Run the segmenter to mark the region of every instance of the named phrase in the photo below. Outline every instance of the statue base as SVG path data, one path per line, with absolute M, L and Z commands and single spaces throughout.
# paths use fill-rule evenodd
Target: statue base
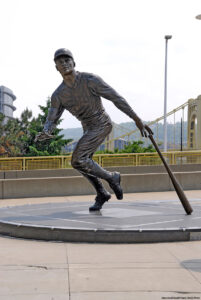
M 191 216 L 186 214 L 178 199 L 174 200 L 136 201 L 136 198 L 134 202 L 112 201 L 105 203 L 101 211 L 95 212 L 89 212 L 89 207 L 93 203 L 89 202 L 73 202 L 51 203 L 27 205 L 2 208 L 0 210 L 0 234 L 15 237 L 29 239 L 37 239 L 51 241 L 78 242 L 109 243 L 138 243 L 161 242 L 184 241 L 201 240 L 201 200 L 190 200 L 194 210 Z

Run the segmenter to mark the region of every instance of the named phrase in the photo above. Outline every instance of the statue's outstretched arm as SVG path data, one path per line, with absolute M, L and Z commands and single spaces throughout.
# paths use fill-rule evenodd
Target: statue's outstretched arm
M 116 107 L 127 115 L 133 120 L 134 120 L 141 133 L 141 135 L 147 137 L 147 130 L 145 126 L 140 118 L 134 111 L 125 99 L 120 95 L 110 86 L 106 83 L 99 77 L 98 76 L 94 76 L 93 81 L 92 79 L 90 83 L 92 88 L 96 94 L 113 102 Z
M 57 121 L 58 121 L 62 114 L 64 110 L 64 107 L 62 107 L 57 99 L 54 99 L 52 96 L 51 103 L 51 107 L 49 108 L 48 115 L 45 122 L 44 126 L 43 131 L 38 134 L 35 139 L 35 142 L 40 141 L 41 141 L 53 138 L 52 132 L 56 126 Z

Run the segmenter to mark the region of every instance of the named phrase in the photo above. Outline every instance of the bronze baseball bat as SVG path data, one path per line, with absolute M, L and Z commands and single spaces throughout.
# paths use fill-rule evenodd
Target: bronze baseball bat
M 158 146 L 155 141 L 152 134 L 149 132 L 148 138 L 149 137 L 151 141 L 159 155 L 169 175 L 176 192 L 184 208 L 184 209 L 189 216 L 193 211 L 193 210 L 183 190 L 181 186 L 172 172 L 170 168 L 164 158 L 158 147 Z

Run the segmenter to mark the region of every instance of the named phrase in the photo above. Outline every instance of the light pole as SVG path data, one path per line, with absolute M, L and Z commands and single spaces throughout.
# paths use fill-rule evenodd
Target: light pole
M 167 152 L 167 60 L 168 44 L 168 40 L 172 38 L 172 36 L 170 35 L 166 35 L 165 38 L 165 74 L 164 91 L 164 152 Z

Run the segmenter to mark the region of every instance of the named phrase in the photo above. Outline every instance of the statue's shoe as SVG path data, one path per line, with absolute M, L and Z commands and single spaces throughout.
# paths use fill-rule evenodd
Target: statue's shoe
M 103 195 L 100 195 L 96 196 L 95 201 L 95 202 L 90 208 L 89 206 L 89 211 L 98 211 L 102 208 L 103 204 L 111 198 L 111 194 L 108 192 Z
M 121 180 L 121 177 L 119 172 L 113 172 L 112 180 L 109 182 L 109 186 L 111 187 L 115 194 L 118 200 L 124 199 L 123 198 L 123 190 L 120 184 Z

